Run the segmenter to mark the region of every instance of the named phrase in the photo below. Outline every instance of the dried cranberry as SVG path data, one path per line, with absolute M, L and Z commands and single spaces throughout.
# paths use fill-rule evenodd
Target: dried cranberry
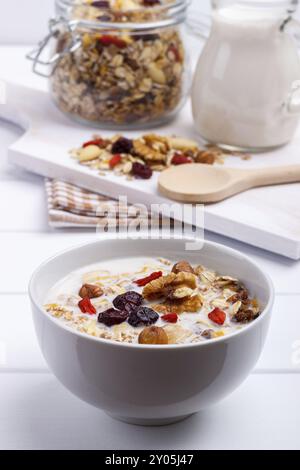
M 135 177 L 143 179 L 150 179 L 152 176 L 153 172 L 151 168 L 148 165 L 142 164 L 138 162 L 134 162 L 132 168 L 132 173 Z
M 115 166 L 116 166 L 121 162 L 122 158 L 120 154 L 117 154 L 113 156 L 109 161 L 109 165 L 112 170 Z
M 171 45 L 168 50 L 170 52 L 174 55 L 176 61 L 179 62 L 180 62 L 181 59 L 180 54 L 178 49 L 175 45 Z
M 129 291 L 116 297 L 113 302 L 114 307 L 115 307 L 120 310 L 124 310 L 130 313 L 137 309 L 143 302 L 143 296 L 138 293 L 134 291 Z
M 143 326 L 148 326 L 157 322 L 159 315 L 153 310 L 149 308 L 145 307 L 139 307 L 138 309 L 132 312 L 131 313 L 128 319 L 128 323 L 132 326 L 134 327 Z
M 112 149 L 112 153 L 115 154 L 123 154 L 121 153 L 129 154 L 133 148 L 133 144 L 132 140 L 128 139 L 124 137 L 121 137 L 113 144 Z
M 178 315 L 175 313 L 169 313 L 167 314 L 166 314 L 161 317 L 165 322 L 172 323 L 177 323 L 178 319 Z
M 101 45 L 106 47 L 107 46 L 113 45 L 121 49 L 122 49 L 128 46 L 127 45 L 126 41 L 123 40 L 116 36 L 108 35 L 102 35 L 98 40 Z
M 175 154 L 172 159 L 170 164 L 177 165 L 192 163 L 192 159 L 189 157 L 183 154 Z
M 105 324 L 107 326 L 111 326 L 120 324 L 126 321 L 128 317 L 129 313 L 125 311 L 115 310 L 114 308 L 110 308 L 110 309 L 100 313 L 98 317 L 98 322 L 101 323 Z
M 222 309 L 216 308 L 213 311 L 208 314 L 209 319 L 213 322 L 219 325 L 223 325 L 226 319 L 226 313 L 221 310 Z
M 157 271 L 159 272 L 154 272 L 148 276 L 144 278 L 135 281 L 133 282 L 139 286 L 139 287 L 143 287 L 150 283 L 150 282 L 159 278 L 162 277 L 163 274 L 162 271 Z

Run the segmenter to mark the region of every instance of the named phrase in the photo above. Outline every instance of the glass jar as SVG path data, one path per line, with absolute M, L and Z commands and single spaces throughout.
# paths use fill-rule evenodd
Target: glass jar
M 163 124 L 173 118 L 186 101 L 190 86 L 190 77 L 187 54 L 183 41 L 183 27 L 189 0 L 112 0 L 106 1 L 78 0 L 56 0 L 56 19 L 50 21 L 50 33 L 39 45 L 38 49 L 29 54 L 29 58 L 34 61 L 34 72 L 45 75 L 40 66 L 50 67 L 46 73 L 50 78 L 50 87 L 52 95 L 59 109 L 74 119 L 103 128 L 129 129 Z M 44 49 L 54 38 L 54 53 L 50 60 L 43 60 Z
M 300 61 L 296 42 L 293 33 L 299 31 L 299 25 L 293 17 L 299 0 L 267 0 L 263 1 L 247 0 L 213 0 L 212 26 L 210 35 L 201 54 L 194 79 L 192 96 L 195 125 L 200 135 L 208 141 L 221 146 L 241 150 L 262 151 L 288 143 L 294 135 L 299 121 L 300 105 L 299 95 L 300 85 Z

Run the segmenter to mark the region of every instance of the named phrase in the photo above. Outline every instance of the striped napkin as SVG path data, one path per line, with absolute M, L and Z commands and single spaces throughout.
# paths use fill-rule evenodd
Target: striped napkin
M 129 224 L 145 223 L 145 219 L 150 221 L 149 213 L 133 206 L 122 205 L 116 200 L 83 189 L 69 183 L 58 180 L 47 180 L 45 181 L 48 204 L 48 211 L 49 225 L 54 228 L 77 228 L 100 228 L 105 231 L 107 226 L 117 220 L 117 225 L 118 229 L 127 228 Z M 170 220 L 159 217 L 154 223 L 160 228 L 166 225 L 170 227 Z M 153 228 L 153 217 L 151 227 Z

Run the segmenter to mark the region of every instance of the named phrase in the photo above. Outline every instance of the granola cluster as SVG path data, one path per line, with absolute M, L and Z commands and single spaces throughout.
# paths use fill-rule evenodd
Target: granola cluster
M 127 175 L 129 179 L 134 177 L 143 179 L 147 179 L 151 178 L 153 171 L 161 171 L 173 165 L 177 165 L 193 163 L 213 164 L 217 162 L 222 163 L 223 152 L 219 149 L 201 149 L 195 141 L 186 138 L 161 136 L 156 134 L 147 134 L 135 139 L 129 139 L 121 135 L 117 135 L 111 138 L 107 138 L 97 135 L 93 136 L 93 139 L 83 144 L 80 148 L 72 149 L 70 153 L 72 157 L 78 160 L 80 164 L 87 166 L 102 173 L 109 170 L 119 174 Z
M 82 0 L 73 10 L 72 15 L 73 19 L 105 23 L 107 27 L 99 29 L 78 26 L 76 32 L 81 38 L 82 45 L 76 52 L 64 54 L 55 69 L 50 82 L 55 100 L 60 109 L 74 117 L 87 121 L 109 126 L 128 127 L 132 125 L 162 122 L 174 114 L 182 104 L 187 93 L 184 46 L 178 26 L 143 31 L 139 29 L 139 24 L 164 19 L 167 11 L 160 8 L 161 1 L 134 0 L 104 1 Z M 65 51 L 72 40 L 70 32 L 62 32 L 57 39 L 56 52 Z M 114 23 L 124 23 L 124 28 L 117 29 Z M 127 23 L 136 24 L 136 29 L 128 28 Z
M 171 261 L 159 259 L 146 264 L 133 272 L 117 274 L 99 269 L 79 275 L 75 273 L 66 281 L 67 291 L 62 293 L 61 282 L 57 291 L 55 285 L 49 296 L 50 303 L 45 304 L 45 310 L 51 315 L 78 331 L 97 337 L 122 342 L 159 345 L 172 344 L 197 343 L 221 337 L 233 333 L 254 320 L 260 315 L 261 309 L 256 298 L 251 298 L 245 286 L 236 279 L 228 276 L 222 276 L 202 266 L 193 267 L 186 261 L 181 261 L 172 266 Z M 70 292 L 72 276 L 74 277 L 74 290 Z

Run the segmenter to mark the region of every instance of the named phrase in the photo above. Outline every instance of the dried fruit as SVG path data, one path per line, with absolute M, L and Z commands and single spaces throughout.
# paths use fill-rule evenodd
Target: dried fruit
M 188 272 L 194 274 L 194 270 L 190 263 L 184 260 L 180 261 L 173 266 L 172 271 L 173 273 L 177 274 L 181 272 Z
M 106 46 L 114 45 L 119 48 L 122 49 L 127 47 L 127 45 L 126 41 L 125 41 L 120 38 L 116 36 L 110 35 L 104 35 L 97 39 L 102 46 L 108 47 Z
M 142 164 L 138 162 L 134 162 L 132 166 L 132 173 L 135 177 L 143 179 L 150 179 L 152 176 L 153 172 L 151 168 L 148 165 Z
M 142 279 L 140 279 L 133 282 L 139 286 L 139 287 L 143 287 L 145 286 L 152 281 L 161 277 L 162 277 L 163 273 L 161 271 L 157 272 L 154 272 L 148 276 Z
M 178 319 L 178 315 L 175 313 L 169 313 L 167 314 L 166 314 L 161 317 L 165 322 L 172 323 L 177 323 Z
M 116 167 L 117 165 L 121 163 L 122 159 L 121 155 L 119 154 L 114 155 L 110 160 L 109 163 L 110 168 L 112 169 Z
M 130 313 L 138 308 L 143 302 L 143 296 L 138 293 L 134 291 L 129 291 L 116 297 L 113 301 L 113 305 L 119 310 L 124 310 Z
M 89 297 L 86 297 L 79 301 L 78 306 L 80 309 L 82 313 L 87 313 L 91 315 L 96 314 L 96 310 L 94 306 L 92 304 Z
M 82 146 L 82 148 L 85 148 L 91 145 L 102 147 L 105 143 L 105 141 L 103 139 L 99 138 L 92 140 L 84 143 Z
M 134 327 L 143 326 L 147 326 L 153 324 L 159 319 L 159 315 L 153 310 L 151 308 L 145 307 L 139 307 L 139 308 L 132 312 L 131 313 L 128 319 L 128 323 L 132 326 Z
M 172 159 L 171 162 L 172 165 L 179 165 L 192 163 L 192 159 L 189 157 L 185 155 L 181 154 L 175 154 Z
M 143 5 L 146 6 L 150 6 L 148 7 L 152 6 L 159 5 L 161 4 L 161 0 L 143 0 Z
M 140 344 L 159 345 L 164 344 L 168 344 L 168 337 L 166 333 L 163 328 L 159 327 L 151 326 L 150 327 L 146 327 L 140 334 L 138 340 Z
M 101 313 L 100 313 L 98 317 L 98 322 L 110 327 L 111 326 L 120 324 L 126 321 L 128 317 L 129 313 L 126 311 L 122 311 L 111 308 Z
M 115 154 L 128 154 L 132 151 L 133 147 L 133 141 L 124 137 L 121 137 L 113 144 L 112 149 L 112 153 Z
M 223 325 L 226 319 L 226 313 L 220 309 L 219 308 L 215 308 L 213 311 L 208 314 L 209 319 L 215 323 L 219 325 Z
M 99 286 L 91 284 L 84 284 L 81 288 L 79 292 L 79 296 L 83 298 L 89 297 L 90 299 L 97 298 L 103 295 L 104 292 L 103 291 Z
M 232 321 L 239 323 L 248 323 L 258 318 L 259 317 L 259 313 L 252 310 L 248 309 L 245 310 L 241 309 L 232 317 Z

